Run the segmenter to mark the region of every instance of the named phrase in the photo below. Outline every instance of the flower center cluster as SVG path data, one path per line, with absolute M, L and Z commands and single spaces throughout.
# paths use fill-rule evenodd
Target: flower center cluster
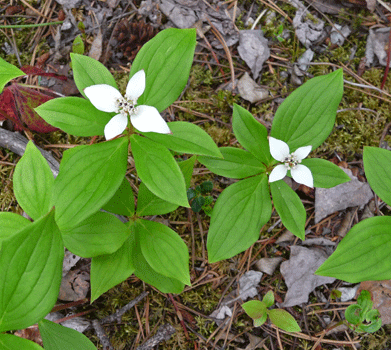
M 117 113 L 121 113 L 123 115 L 129 115 L 134 114 L 137 110 L 137 108 L 135 106 L 137 101 L 134 101 L 126 96 L 118 99 L 117 99 L 116 103 Z
M 296 157 L 293 153 L 285 157 L 284 161 L 284 165 L 290 170 L 291 169 L 295 169 L 298 163 L 302 162 L 296 158 L 298 157 Z

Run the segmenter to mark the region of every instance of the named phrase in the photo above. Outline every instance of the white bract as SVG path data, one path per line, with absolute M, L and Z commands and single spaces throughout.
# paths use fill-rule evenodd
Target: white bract
M 140 70 L 130 79 L 127 85 L 125 97 L 115 88 L 109 85 L 105 84 L 92 85 L 84 89 L 85 94 L 93 105 L 98 109 L 105 112 L 115 112 L 120 113 L 113 117 L 106 125 L 104 130 L 105 138 L 108 140 L 120 135 L 126 128 L 128 123 L 128 115 L 133 126 L 137 129 L 142 132 L 171 133 L 170 129 L 155 107 L 144 105 L 137 105 L 137 100 L 143 93 L 145 89 L 145 74 L 144 70 Z
M 270 137 L 269 139 L 270 152 L 274 159 L 284 163 L 276 166 L 269 175 L 269 182 L 274 182 L 284 178 L 289 170 L 290 170 L 292 178 L 298 183 L 303 184 L 309 187 L 313 188 L 313 177 L 309 168 L 299 163 L 311 153 L 312 146 L 301 147 L 292 153 L 290 153 L 288 145 L 283 141 Z

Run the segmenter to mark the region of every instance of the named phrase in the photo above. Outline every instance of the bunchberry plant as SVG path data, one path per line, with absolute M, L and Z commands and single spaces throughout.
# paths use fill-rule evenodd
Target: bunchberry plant
M 91 301 L 133 274 L 164 292 L 180 293 L 186 284 L 190 285 L 188 248 L 178 234 L 165 225 L 142 217 L 169 213 L 180 206 L 189 207 L 186 190 L 190 185 L 195 156 L 181 162 L 174 158 L 172 152 L 221 157 L 221 153 L 209 135 L 194 124 L 183 122 L 166 123 L 159 113 L 175 101 L 187 83 L 194 53 L 196 33 L 194 29 L 183 30 L 168 29 L 159 33 L 140 50 L 132 65 L 129 82 L 124 96 L 119 92 L 113 76 L 102 64 L 88 57 L 72 53 L 71 58 L 75 83 L 84 98 L 72 97 L 56 98 L 41 105 L 35 110 L 46 122 L 68 133 L 80 136 L 105 136 L 106 141 L 75 147 L 64 152 L 58 175 L 54 177 L 45 159 L 30 140 L 24 154 L 16 166 L 13 181 L 16 199 L 31 221 L 13 213 L 0 213 L 0 332 L 25 328 L 38 322 L 45 346 L 54 349 L 57 341 L 75 350 L 95 348 L 85 336 L 75 331 L 70 331 L 43 319 L 50 311 L 56 302 L 61 281 L 64 246 L 73 253 L 91 259 Z M 0 347 L 16 349 L 42 349 L 36 344 L 9 334 L 0 333 Z M 24 72 L 0 60 L 0 88 L 15 77 L 23 76 Z M 128 158 L 135 164 L 138 189 L 137 208 L 132 188 L 126 177 Z
M 285 175 L 290 176 L 299 183 L 312 187 L 332 187 L 351 179 L 339 167 L 328 161 L 321 159 L 304 159 L 328 137 L 334 125 L 337 109 L 343 94 L 343 79 L 342 70 L 338 70 L 330 74 L 309 80 L 286 98 L 275 114 L 269 139 L 266 128 L 260 123 L 246 110 L 238 105 L 234 105 L 232 124 L 234 133 L 242 148 L 220 147 L 223 159 L 199 155 L 198 160 L 213 172 L 218 175 L 241 180 L 225 188 L 217 200 L 212 213 L 207 244 L 209 261 L 214 262 L 231 257 L 247 249 L 258 240 L 261 228 L 269 221 L 272 211 L 271 195 L 273 199 L 273 204 L 285 227 L 300 239 L 305 240 L 306 211 L 299 197 L 283 179 Z

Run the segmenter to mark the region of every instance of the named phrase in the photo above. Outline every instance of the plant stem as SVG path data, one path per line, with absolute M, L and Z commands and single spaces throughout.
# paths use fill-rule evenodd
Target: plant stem
M 52 25 L 61 24 L 64 22 L 62 21 L 58 21 L 56 22 L 43 23 L 37 24 L 19 25 L 0 25 L 0 28 L 14 28 L 12 29 L 19 28 L 27 28 L 38 27 Z

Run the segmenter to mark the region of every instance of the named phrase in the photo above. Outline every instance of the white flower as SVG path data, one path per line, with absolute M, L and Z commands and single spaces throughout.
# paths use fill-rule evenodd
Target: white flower
M 298 148 L 294 153 L 290 153 L 288 145 L 283 141 L 276 139 L 272 137 L 269 137 L 270 152 L 274 159 L 284 163 L 276 166 L 272 171 L 269 177 L 269 182 L 273 182 L 282 179 L 286 176 L 288 170 L 290 170 L 293 179 L 298 183 L 303 184 L 309 187 L 313 188 L 313 177 L 311 172 L 309 168 L 303 165 L 299 164 L 311 152 L 312 146 L 307 146 Z
M 145 74 L 144 70 L 139 70 L 128 82 L 125 96 L 122 96 L 120 92 L 112 86 L 105 84 L 101 84 L 90 86 L 84 89 L 85 94 L 93 105 L 98 109 L 105 112 L 115 112 L 119 113 L 112 118 L 105 126 L 104 133 L 106 139 L 111 139 L 120 134 L 126 129 L 128 122 L 128 115 L 133 126 L 137 129 L 142 132 L 171 133 L 170 129 L 155 107 L 144 105 L 137 105 L 137 100 L 143 93 L 145 89 Z

